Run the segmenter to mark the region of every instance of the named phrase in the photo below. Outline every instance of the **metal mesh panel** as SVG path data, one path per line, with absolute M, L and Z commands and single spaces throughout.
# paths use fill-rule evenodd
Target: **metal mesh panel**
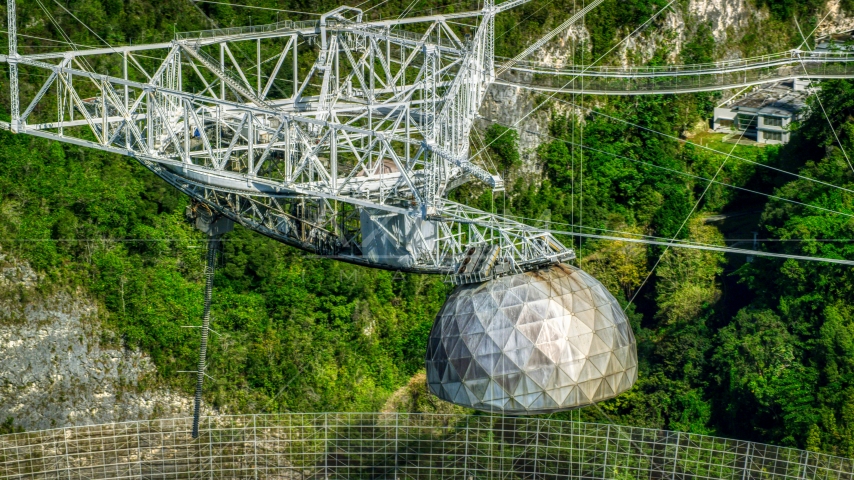
M 169 479 L 211 478 L 342 479 L 394 478 L 399 479 L 687 479 L 782 480 L 787 479 L 854 480 L 854 460 L 788 448 L 699 435 L 621 426 L 515 417 L 377 413 L 321 413 L 211 417 L 203 419 L 200 439 L 191 439 L 191 419 L 170 419 L 56 429 L 0 436 L 0 479 L 111 479 L 134 478 Z
M 449 402 L 485 411 L 507 414 L 527 414 L 559 411 L 609 399 L 631 388 L 637 377 L 637 356 L 635 340 L 627 318 L 616 300 L 599 281 L 576 267 L 559 264 L 541 270 L 497 278 L 484 283 L 458 286 L 442 307 L 430 333 L 426 359 L 428 387 L 432 393 Z

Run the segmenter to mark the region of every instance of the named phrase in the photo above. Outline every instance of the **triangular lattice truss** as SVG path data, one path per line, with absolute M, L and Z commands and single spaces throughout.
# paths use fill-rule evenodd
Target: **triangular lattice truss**
M 321 16 L 319 20 L 185 33 L 168 43 L 20 55 L 11 41 L 9 55 L 0 59 L 11 64 L 13 105 L 10 130 L 135 157 L 171 184 L 248 227 L 301 248 L 338 259 L 384 268 L 454 274 L 477 245 L 497 246 L 495 258 L 484 264 L 475 278 L 487 278 L 495 265 L 504 273 L 518 272 L 573 257 L 572 251 L 543 231 L 446 201 L 449 189 L 474 178 L 497 190 L 504 188 L 500 177 L 470 161 L 469 134 L 484 95 L 495 76 L 493 48 L 495 15 L 527 0 L 514 0 L 495 6 L 490 0 L 474 12 L 368 22 L 358 9 L 343 6 Z M 41 88 L 18 89 L 19 78 L 30 84 L 38 80 Z M 9 2 L 10 23 L 14 40 L 14 2 Z M 452 23 L 464 18 L 474 24 L 464 29 Z
M 638 377 L 636 343 L 628 320 L 617 301 L 598 280 L 577 268 L 566 265 L 558 265 L 533 272 L 500 278 L 480 284 L 458 286 L 440 311 L 429 338 L 426 360 L 428 385 L 431 392 L 447 401 L 481 410 L 515 415 L 552 412 L 591 404 L 611 398 L 630 389 Z

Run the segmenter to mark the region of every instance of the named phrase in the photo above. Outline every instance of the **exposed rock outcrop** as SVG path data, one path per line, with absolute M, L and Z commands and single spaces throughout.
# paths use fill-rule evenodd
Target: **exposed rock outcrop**
M 822 36 L 834 33 L 840 33 L 854 30 L 854 16 L 849 12 L 842 11 L 841 0 L 828 0 L 826 7 L 826 17 L 816 30 L 817 36 Z
M 27 264 L 0 254 L 0 420 L 12 417 L 15 425 L 28 430 L 164 417 L 185 416 L 192 413 L 192 398 L 155 386 L 156 372 L 151 360 L 143 353 L 125 348 L 107 331 L 102 331 L 97 304 L 82 291 L 51 293 L 40 292 L 43 281 Z
M 616 50 L 619 60 L 624 66 L 644 64 L 657 55 L 662 55 L 668 62 L 680 63 L 683 47 L 694 38 L 700 25 L 708 25 L 716 45 L 716 51 L 711 53 L 714 58 L 727 59 L 742 57 L 746 54 L 738 49 L 740 38 L 756 29 L 761 30 L 770 17 L 767 9 L 757 8 L 753 0 L 690 0 L 686 3 L 677 2 L 655 22 L 635 35 L 627 28 L 617 34 L 622 41 Z M 549 96 L 510 86 L 492 85 L 479 112 L 484 119 L 479 125 L 485 129 L 493 120 L 506 125 L 515 125 L 519 132 L 524 164 L 518 173 L 530 177 L 542 175 L 536 153 L 537 147 L 545 141 L 544 137 L 530 132 L 547 133 L 550 120 L 555 113 L 565 113 L 571 110 L 567 106 L 552 102 L 533 114 L 527 113 Z M 540 64 L 561 68 L 570 64 L 574 49 L 590 38 L 589 32 L 581 25 L 574 25 L 546 45 L 530 59 Z M 818 35 L 854 29 L 854 17 L 841 9 L 840 0 L 828 0 L 825 10 L 827 16 L 817 30 Z M 784 46 L 768 45 L 772 51 L 783 50 Z M 596 59 L 585 57 L 585 64 L 593 63 Z M 590 22 L 595 18 L 595 11 L 588 15 Z

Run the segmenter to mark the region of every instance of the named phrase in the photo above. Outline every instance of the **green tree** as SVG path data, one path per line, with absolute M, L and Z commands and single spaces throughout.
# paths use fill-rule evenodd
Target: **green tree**
M 521 162 L 521 158 L 518 147 L 519 136 L 517 131 L 498 124 L 493 124 L 487 130 L 485 136 L 486 145 L 489 145 L 489 150 L 495 155 L 499 165 L 504 169 L 507 169 L 518 166 Z

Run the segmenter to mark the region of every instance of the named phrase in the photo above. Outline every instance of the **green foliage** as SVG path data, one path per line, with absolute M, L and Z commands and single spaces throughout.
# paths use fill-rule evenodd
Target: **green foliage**
M 626 35 L 645 22 L 659 10 L 667 5 L 668 1 L 663 0 L 643 1 L 607 0 L 597 8 L 598 14 L 595 20 L 585 24 L 590 33 L 592 44 L 592 53 L 593 59 L 597 59 L 609 52 L 619 32 Z M 659 22 L 663 19 L 664 15 L 658 15 Z
M 757 4 L 768 8 L 771 14 L 781 19 L 790 19 L 796 16 L 802 17 L 815 12 L 826 5 L 822 0 L 757 0 Z
M 718 300 L 720 293 L 717 279 L 722 272 L 723 254 L 709 251 L 685 249 L 672 249 L 661 257 L 661 261 L 656 271 L 657 281 L 657 305 L 659 309 L 658 315 L 666 324 L 671 325 L 683 322 L 690 323 L 702 318 L 702 313 Z M 704 225 L 702 218 L 695 218 L 688 226 L 689 236 L 692 241 L 708 245 L 724 245 L 723 237 L 716 228 Z
M 521 159 L 518 146 L 519 136 L 517 131 L 497 124 L 492 124 L 486 131 L 484 140 L 500 166 L 505 169 L 520 165 Z
M 664 250 L 626 242 L 564 239 L 577 247 L 580 265 L 600 278 L 625 306 L 638 340 L 641 365 L 637 387 L 614 400 L 572 415 L 601 421 L 601 411 L 621 423 L 748 438 L 854 457 L 854 318 L 851 268 L 833 265 L 757 258 L 752 263 L 717 253 L 672 248 L 658 261 Z M 724 155 L 678 141 L 711 113 L 715 98 L 709 94 L 596 99 L 596 112 L 553 117 L 550 140 L 536 152 L 544 167 L 543 179 L 519 176 L 518 132 L 494 125 L 485 134 L 491 157 L 515 179 L 500 203 L 480 187 L 464 185 L 453 198 L 488 211 L 501 211 L 583 232 L 618 231 L 627 236 L 643 234 L 721 245 L 723 234 L 707 222 L 707 215 L 763 209 L 761 221 L 750 226 L 766 237 L 793 241 L 769 243 L 761 247 L 784 253 L 854 259 L 854 244 L 831 240 L 853 238 L 854 178 L 848 152 L 854 151 L 854 88 L 850 82 L 826 81 L 791 144 L 780 148 L 751 149 L 707 141 Z M 237 412 L 335 410 L 376 410 L 391 396 L 394 409 L 442 409 L 412 378 L 420 369 L 432 320 L 450 289 L 436 278 L 373 270 L 312 258 L 239 227 L 226 237 L 216 280 L 209 370 L 216 381 L 208 383 L 207 402 Z M 125 346 L 150 353 L 163 381 L 190 394 L 192 380 L 176 372 L 193 367 L 198 346 L 197 333 L 180 326 L 197 324 L 201 316 L 204 240 L 181 217 L 187 200 L 134 161 L 80 148 L 0 132 L 0 246 L 48 275 L 53 288 L 85 288 L 104 305 L 104 325 L 119 334 Z M 303 16 L 217 3 L 194 3 L 183 0 L 144 3 L 134 0 L 73 0 L 64 4 L 103 38 L 113 43 L 169 40 L 175 30 L 264 23 Z M 668 2 L 607 0 L 587 25 L 592 41 L 571 53 L 587 63 L 608 51 L 620 34 L 631 32 Z M 533 2 L 499 16 L 496 26 L 496 54 L 512 55 L 530 38 L 556 27 L 579 2 L 557 0 L 545 6 Z M 783 32 L 797 15 L 806 31 L 820 1 L 758 0 Z M 718 50 L 708 25 L 698 25 L 680 55 L 687 64 L 713 61 Z M 28 35 L 56 37 L 36 2 L 19 1 L 19 21 Z M 779 32 L 748 32 L 739 45 L 754 53 L 792 39 Z M 92 46 L 100 41 L 57 6 L 48 4 L 73 41 Z M 254 0 L 252 6 L 309 11 L 331 10 L 336 2 Z M 411 2 L 393 0 L 377 4 L 367 15 L 372 18 L 395 16 Z M 412 13 L 427 13 L 432 8 L 470 9 L 478 6 L 430 0 L 412 3 Z M 847 188 L 848 192 L 758 167 L 737 156 Z M 721 184 L 766 192 L 801 203 L 768 200 Z M 391 395 L 406 383 L 407 398 Z M 652 62 L 662 62 L 667 52 L 659 51 Z M 16 428 L 7 419 L 0 432 Z
M 704 23 L 699 25 L 691 40 L 685 43 L 681 53 L 683 64 L 701 64 L 714 62 L 715 58 L 716 45 L 710 24 Z
M 212 340 L 210 370 L 216 382 L 208 387 L 213 405 L 257 411 L 373 409 L 423 365 L 423 354 L 433 317 L 444 299 L 447 289 L 437 278 L 405 275 L 304 258 L 300 252 L 240 228 L 226 237 L 214 296 L 213 327 L 220 335 Z M 201 319 L 204 241 L 182 218 L 182 212 L 187 200 L 133 160 L 0 132 L 0 159 L 5 173 L 0 179 L 0 231 L 4 250 L 29 260 L 34 267 L 52 275 L 57 285 L 70 289 L 81 285 L 97 296 L 110 312 L 104 323 L 118 331 L 127 347 L 143 349 L 151 355 L 162 377 L 190 393 L 190 378 L 176 372 L 193 366 L 198 347 L 198 332 L 181 326 L 196 324 Z
M 854 335 L 850 268 L 826 264 L 757 258 L 751 263 L 716 253 L 671 248 L 662 259 L 629 310 L 638 341 L 641 360 L 640 377 L 633 391 L 582 414 L 589 419 L 600 418 L 599 408 L 618 422 L 723 435 L 789 445 L 848 456 L 853 455 Z M 751 226 L 760 236 L 794 241 L 770 243 L 763 248 L 792 254 L 854 258 L 854 247 L 848 242 L 834 241 L 852 236 L 854 175 L 846 154 L 854 149 L 854 90 L 848 82 L 823 82 L 821 100 L 831 120 L 830 127 L 816 99 L 794 140 L 786 147 L 749 148 L 705 141 L 723 154 L 671 140 L 706 111 L 704 97 L 652 97 L 604 102 L 598 111 L 582 119 L 558 116 L 552 123 L 552 134 L 559 139 L 543 145 L 538 152 L 547 177 L 539 182 L 517 182 L 508 201 L 508 210 L 531 219 L 549 209 L 553 226 L 563 222 L 612 231 L 676 235 L 705 244 L 723 244 L 723 235 L 702 218 L 711 213 L 764 209 L 760 222 Z M 662 252 L 659 248 L 635 248 L 624 242 L 586 241 L 578 248 L 582 267 L 593 273 L 624 301 L 632 297 Z M 716 176 L 718 182 L 770 193 L 799 203 L 770 200 L 696 178 Z M 765 164 L 847 189 L 841 190 L 760 167 Z M 689 208 L 702 196 L 695 213 L 687 222 Z M 626 119 L 636 126 L 614 120 L 604 115 Z
M 2 422 L 0 422 L 0 435 L 4 435 L 16 433 L 20 433 L 24 431 L 23 428 L 14 425 L 14 418 L 8 417 Z
M 739 269 L 740 278 L 756 295 L 756 299 L 720 332 L 721 347 L 715 355 L 721 399 L 719 403 L 726 431 L 741 431 L 759 438 L 772 438 L 776 441 L 849 456 L 854 452 L 851 441 L 852 419 L 849 407 L 854 389 L 854 367 L 850 360 L 852 352 L 851 292 L 847 285 L 852 279 L 850 269 L 819 263 L 759 259 Z M 793 240 L 767 246 L 781 252 L 851 259 L 854 251 L 850 243 L 833 240 L 851 237 L 852 196 L 845 191 L 827 187 L 805 179 L 793 180 L 779 181 L 775 194 L 801 203 L 769 202 L 763 215 L 761 227 L 765 236 Z M 816 100 L 812 100 L 810 117 L 805 120 L 797 138 L 785 148 L 769 151 L 768 161 L 830 184 L 849 189 L 854 185 L 854 176 L 845 154 L 853 146 L 849 135 L 854 92 L 847 82 L 823 82 L 820 98 L 828 113 L 832 129 Z M 825 211 L 808 208 L 802 204 L 821 206 Z

